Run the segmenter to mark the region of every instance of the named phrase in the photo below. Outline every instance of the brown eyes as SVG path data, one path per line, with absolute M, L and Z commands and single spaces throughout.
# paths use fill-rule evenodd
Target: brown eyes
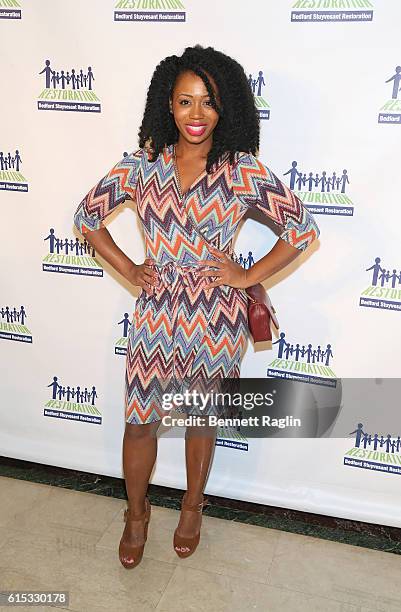
M 182 105 L 182 103 L 190 102 L 188 101 L 190 100 L 186 100 L 184 99 L 179 101 L 179 104 Z M 210 106 L 211 106 L 211 102 L 212 101 L 209 100 L 205 101 L 205 105 L 206 104 Z

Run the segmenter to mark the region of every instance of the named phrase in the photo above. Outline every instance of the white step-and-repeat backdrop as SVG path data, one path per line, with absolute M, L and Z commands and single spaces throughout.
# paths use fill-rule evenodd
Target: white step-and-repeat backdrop
M 121 444 L 125 424 L 123 402 L 126 337 L 139 290 L 129 286 L 81 240 L 73 227 L 73 213 L 84 195 L 127 152 L 135 150 L 147 89 L 155 66 L 167 55 L 181 54 L 187 45 L 210 45 L 236 58 L 245 68 L 261 118 L 260 159 L 294 190 L 315 215 L 321 231 L 320 240 L 283 272 L 265 283 L 279 316 L 280 328 L 271 345 L 249 346 L 241 366 L 243 377 L 265 377 L 275 373 L 311 383 L 317 392 L 351 378 L 366 379 L 346 408 L 346 384 L 342 384 L 341 411 L 350 420 L 345 435 L 316 439 L 248 438 L 239 430 L 219 433 L 207 492 L 245 500 L 400 526 L 401 425 L 391 432 L 381 420 L 383 381 L 399 374 L 401 300 L 400 205 L 397 181 L 401 152 L 401 54 L 399 44 L 401 6 L 398 0 L 329 0 L 267 1 L 109 0 L 68 3 L 60 0 L 0 0 L 0 31 L 1 61 L 0 199 L 2 212 L 0 333 L 1 375 L 0 455 L 122 477 Z M 166 430 L 161 436 L 153 483 L 185 488 L 184 439 Z M 107 222 L 114 239 L 135 262 L 144 261 L 143 242 L 134 206 L 125 203 Z M 265 255 L 277 237 L 255 218 L 244 222 L 235 247 L 246 265 Z M 363 393 L 377 398 L 376 421 L 364 419 Z M 401 397 L 395 396 L 395 412 Z

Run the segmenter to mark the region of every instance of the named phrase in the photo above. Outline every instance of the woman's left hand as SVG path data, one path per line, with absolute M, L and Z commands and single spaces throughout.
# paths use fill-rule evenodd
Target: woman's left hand
M 213 255 L 217 257 L 219 261 L 208 259 L 202 259 L 198 261 L 200 263 L 218 268 L 217 270 L 202 270 L 199 275 L 206 276 L 213 276 L 218 278 L 204 287 L 207 289 L 223 285 L 228 285 L 236 288 L 240 288 L 244 289 L 248 286 L 247 281 L 247 271 L 239 264 L 235 262 L 223 252 L 210 245 L 208 248 Z

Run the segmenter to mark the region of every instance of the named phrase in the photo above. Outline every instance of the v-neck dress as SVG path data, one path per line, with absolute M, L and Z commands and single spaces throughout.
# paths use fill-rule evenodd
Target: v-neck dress
M 142 290 L 136 302 L 128 335 L 125 376 L 125 421 L 134 424 L 145 424 L 160 420 L 174 407 L 176 411 L 189 415 L 228 414 L 227 407 L 217 409 L 213 401 L 202 405 L 194 394 L 186 394 L 184 403 L 170 403 L 172 393 L 223 391 L 225 382 L 239 378 L 241 360 L 245 351 L 247 339 L 247 295 L 245 290 L 225 285 L 209 288 L 204 287 L 216 277 L 199 275 L 200 270 L 211 267 L 199 264 L 198 259 L 216 259 L 208 249 L 208 242 L 231 257 L 233 242 L 238 225 L 247 210 L 253 208 L 260 210 L 277 226 L 280 238 L 301 251 L 306 249 L 320 234 L 315 220 L 299 199 L 269 168 L 250 153 L 236 152 L 234 163 L 230 163 L 228 153 L 221 158 L 215 171 L 209 174 L 204 170 L 182 196 L 175 162 L 174 144 L 166 145 L 154 162 L 150 161 L 147 151 L 141 148 L 124 157 L 85 196 L 75 212 L 74 223 L 82 235 L 105 226 L 102 221 L 127 199 L 133 200 L 144 231 L 146 257 L 151 257 L 158 280 L 151 296 Z

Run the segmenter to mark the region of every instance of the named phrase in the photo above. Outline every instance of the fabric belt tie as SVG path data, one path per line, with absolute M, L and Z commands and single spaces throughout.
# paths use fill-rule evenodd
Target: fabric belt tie
M 172 286 L 178 279 L 182 281 L 184 285 L 188 285 L 187 277 L 190 275 L 198 275 L 201 270 L 210 269 L 211 266 L 203 264 L 180 264 L 172 261 L 162 264 L 154 263 L 149 264 L 157 270 L 160 279 L 165 286 Z M 208 276 L 204 278 L 208 281 Z

